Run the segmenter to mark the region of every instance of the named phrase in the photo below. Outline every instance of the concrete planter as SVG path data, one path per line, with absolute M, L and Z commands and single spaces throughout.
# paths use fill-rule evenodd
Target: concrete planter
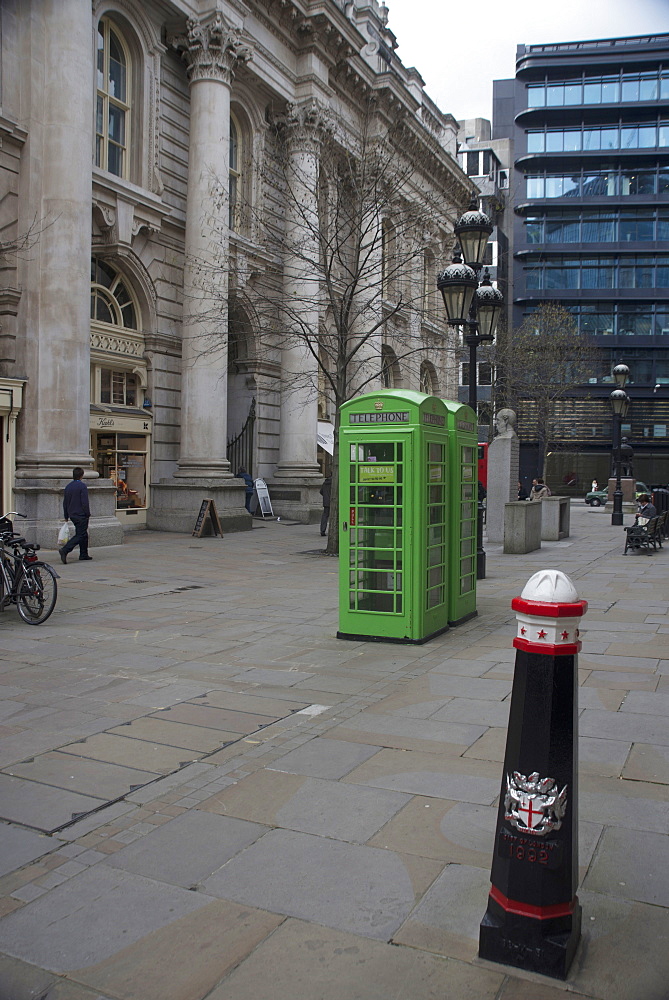
M 505 554 L 523 554 L 541 548 L 542 502 L 515 501 L 504 504 L 504 539 L 503 550 Z
M 566 496 L 552 496 L 542 500 L 540 505 L 542 509 L 541 528 L 541 540 L 556 541 L 568 537 L 570 533 L 570 498 Z

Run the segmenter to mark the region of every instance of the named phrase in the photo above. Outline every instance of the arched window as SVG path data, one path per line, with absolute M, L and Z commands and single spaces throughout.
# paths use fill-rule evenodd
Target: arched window
M 390 389 L 400 387 L 400 375 L 399 366 L 395 352 L 387 345 L 382 345 L 381 354 L 381 380 L 384 388 Z
M 130 104 L 131 83 L 130 76 L 130 60 L 127 47 L 120 33 L 110 19 L 102 17 L 98 25 L 97 46 L 96 154 L 96 165 L 101 168 L 119 177 L 127 177 L 129 166 Z
M 240 227 L 240 202 L 241 188 L 242 134 L 237 119 L 231 113 L 230 120 L 229 159 L 229 227 L 231 231 L 238 231 Z
M 425 361 L 421 364 L 420 373 L 420 391 L 430 395 L 439 395 L 439 386 L 435 366 L 430 362 Z
M 123 327 L 130 330 L 139 330 L 138 313 L 133 299 L 121 274 L 106 262 L 101 261 L 94 257 L 91 262 L 91 320 Z

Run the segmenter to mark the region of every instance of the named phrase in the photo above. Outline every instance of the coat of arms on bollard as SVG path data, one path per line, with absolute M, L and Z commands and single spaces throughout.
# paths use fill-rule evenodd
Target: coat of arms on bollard
M 528 777 L 515 771 L 511 776 L 507 776 L 507 788 L 504 800 L 505 810 L 505 819 L 518 829 L 538 836 L 542 836 L 560 828 L 565 814 L 567 802 L 567 789 L 566 785 L 559 793 L 555 780 L 549 777 L 541 779 L 536 771 Z
M 581 908 L 576 894 L 578 873 L 577 682 L 578 624 L 587 607 L 566 575 L 556 570 L 544 570 L 532 576 L 512 606 L 517 613 L 518 629 L 513 643 L 517 651 L 487 911 L 480 926 L 479 956 L 483 958 L 561 979 L 566 978 L 580 938 Z

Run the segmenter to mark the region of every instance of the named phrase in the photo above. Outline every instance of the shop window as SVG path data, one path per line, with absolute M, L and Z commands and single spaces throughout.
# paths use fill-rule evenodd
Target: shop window
M 142 434 L 116 433 L 100 432 L 94 435 L 93 445 L 95 465 L 101 478 L 111 479 L 116 489 L 116 510 L 138 510 L 146 507 L 147 436 Z
M 102 18 L 98 24 L 97 43 L 96 143 L 95 160 L 97 166 L 119 177 L 128 177 L 129 155 L 131 66 L 127 46 L 116 26 L 107 18 Z

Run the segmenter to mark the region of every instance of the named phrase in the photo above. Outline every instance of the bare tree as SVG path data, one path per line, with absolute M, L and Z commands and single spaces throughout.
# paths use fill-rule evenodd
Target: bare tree
M 277 302 L 276 276 L 269 269 L 254 278 L 253 290 L 263 329 L 270 330 L 274 347 L 298 343 L 305 361 L 301 370 L 283 371 L 283 391 L 308 390 L 327 399 L 334 426 L 332 501 L 327 552 L 335 554 L 338 547 L 337 489 L 340 406 L 351 397 L 382 385 L 390 386 L 401 369 L 403 384 L 419 388 L 421 364 L 429 359 L 455 364 L 454 344 L 437 303 L 436 269 L 450 247 L 453 218 L 465 205 L 469 191 L 433 137 L 407 119 L 390 121 L 377 101 L 370 101 L 353 134 L 348 124 L 333 117 L 318 120 L 318 164 L 317 193 L 314 198 L 313 160 L 293 157 L 283 136 L 289 127 L 281 116 L 275 121 L 276 155 L 270 163 L 272 186 L 280 189 L 284 215 L 264 213 L 259 230 L 266 253 L 280 262 L 285 284 Z
M 495 391 L 496 407 L 508 405 L 527 415 L 528 421 L 532 420 L 539 448 L 539 470 L 543 474 L 549 443 L 553 436 L 552 427 L 558 415 L 562 403 L 598 371 L 599 353 L 591 338 L 580 334 L 570 312 L 557 303 L 544 303 L 508 336 L 500 335 L 494 351 L 494 361 L 496 368 Z
M 12 235 L 7 234 L 5 229 L 0 234 L 0 268 L 7 265 L 14 257 L 24 258 L 29 252 L 37 244 L 42 233 L 56 221 L 45 222 L 35 216 L 26 230 Z

